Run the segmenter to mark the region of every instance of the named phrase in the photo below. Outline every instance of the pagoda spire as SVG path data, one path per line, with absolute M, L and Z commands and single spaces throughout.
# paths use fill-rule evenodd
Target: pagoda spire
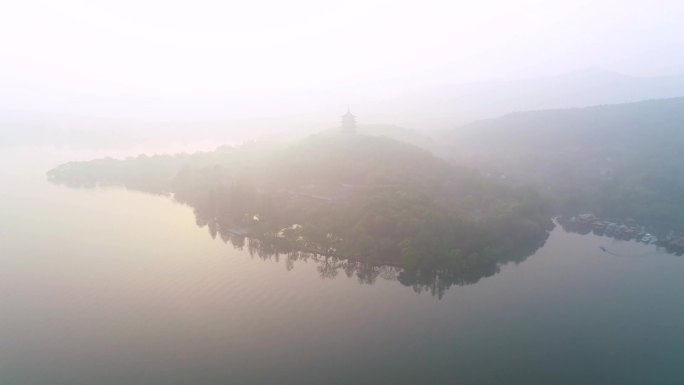
M 349 105 L 347 111 L 342 117 L 341 123 L 342 132 L 347 133 L 355 133 L 356 131 L 356 117 L 351 113 L 350 109 Z

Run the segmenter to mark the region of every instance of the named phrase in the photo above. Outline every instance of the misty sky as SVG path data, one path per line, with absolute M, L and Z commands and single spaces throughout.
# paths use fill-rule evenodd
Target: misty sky
M 67 0 L 55 1 L 14 0 L 0 4 L 0 100 L 5 108 L 68 111 L 92 109 L 93 113 L 140 113 L 135 107 L 140 101 L 153 100 L 159 111 L 177 112 L 178 106 L 203 111 L 248 99 L 289 97 L 295 99 L 311 93 L 391 79 L 418 79 L 452 83 L 558 74 L 584 68 L 603 68 L 634 75 L 659 75 L 679 72 L 684 62 L 684 4 L 680 1 L 573 1 L 495 0 L 473 1 L 413 1 L 357 0 L 334 2 L 293 0 L 287 1 L 168 1 L 124 0 L 105 2 Z

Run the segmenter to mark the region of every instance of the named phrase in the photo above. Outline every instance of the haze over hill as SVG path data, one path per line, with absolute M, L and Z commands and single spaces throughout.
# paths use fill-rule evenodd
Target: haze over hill
M 654 77 L 632 76 L 606 70 L 594 69 L 587 69 L 554 76 L 503 81 L 490 81 L 462 84 L 435 84 L 414 89 L 392 99 L 380 102 L 374 107 L 382 111 L 385 116 L 389 117 L 392 110 L 399 124 L 411 127 L 447 128 L 481 119 L 492 118 L 514 112 L 545 109 L 583 107 L 595 105 L 632 102 L 649 99 L 657 99 L 684 96 L 684 74 Z
M 401 136 L 412 130 L 425 132 L 411 135 L 431 135 L 435 130 L 455 127 L 476 120 L 495 117 L 512 112 L 553 108 L 566 108 L 629 102 L 648 99 L 684 96 L 684 75 L 653 77 L 635 77 L 602 70 L 584 70 L 558 76 L 461 84 L 444 83 L 450 77 L 440 73 L 427 75 L 422 80 L 401 78 L 315 92 L 292 99 L 247 98 L 237 105 L 228 101 L 221 105 L 205 106 L 213 111 L 205 117 L 183 117 L 183 107 L 177 111 L 182 117 L 172 114 L 164 117 L 153 112 L 160 106 L 159 101 L 143 99 L 137 101 L 136 108 L 147 109 L 151 116 L 143 117 L 123 113 L 119 116 L 96 114 L 98 103 L 120 103 L 115 100 L 93 101 L 86 95 L 70 96 L 72 105 L 93 105 L 93 110 L 73 110 L 69 113 L 22 110 L 10 100 L 0 110 L 0 141 L 2 145 L 52 144 L 74 146 L 118 147 L 136 144 L 188 142 L 237 143 L 246 140 L 275 135 L 299 137 L 336 125 L 339 114 L 349 102 L 364 124 L 373 126 L 392 125 L 403 127 Z
M 496 272 L 500 265 L 509 261 L 523 260 L 544 242 L 552 225 L 545 201 L 528 189 L 511 188 L 494 179 L 483 178 L 475 171 L 454 166 L 423 149 L 386 138 L 336 132 L 316 135 L 283 149 L 265 148 L 259 145 L 220 149 L 214 152 L 171 156 L 141 156 L 124 160 L 102 159 L 89 162 L 71 162 L 51 170 L 48 175 L 51 181 L 77 187 L 117 186 L 169 196 L 194 208 L 198 224 L 208 227 L 212 234 L 241 247 L 245 244 L 245 236 L 265 250 L 272 249 L 285 253 L 295 250 L 341 257 L 373 266 L 392 265 L 404 268 L 402 279 L 407 284 L 434 285 L 438 280 L 442 291 L 455 283 L 471 283 Z
M 684 97 L 612 105 L 515 113 L 462 126 L 445 132 L 435 142 L 412 131 L 389 126 L 366 126 L 365 130 L 381 136 L 395 136 L 397 140 L 356 134 L 353 116 L 345 115 L 343 133 L 330 130 L 297 143 L 264 141 L 245 146 L 220 148 L 214 152 L 131 158 L 124 160 L 106 159 L 65 164 L 48 173 L 52 181 L 73 186 L 115 185 L 160 194 L 170 194 L 195 208 L 198 224 L 207 225 L 213 236 L 217 234 L 239 246 L 247 235 L 266 250 L 299 250 L 345 257 L 373 265 L 388 264 L 404 268 L 404 282 L 425 284 L 467 282 L 495 270 L 500 263 L 525 257 L 544 239 L 552 215 L 576 215 L 589 211 L 616 221 L 635 221 L 663 232 L 684 226 L 684 178 L 684 134 Z M 453 163 L 449 164 L 425 149 L 431 149 Z
M 667 99 L 573 109 L 549 110 L 510 114 L 496 119 L 479 121 L 447 132 L 444 138 L 448 148 L 445 153 L 457 162 L 470 164 L 490 173 L 502 174 L 512 180 L 532 184 L 554 202 L 558 211 L 569 214 L 591 211 L 614 218 L 633 218 L 649 222 L 681 223 L 684 216 L 684 151 L 684 98 Z
M 0 385 L 652 385 L 682 385 L 684 377 L 684 310 L 684 0 L 260 0 L 238 1 L 204 0 L 0 0 Z

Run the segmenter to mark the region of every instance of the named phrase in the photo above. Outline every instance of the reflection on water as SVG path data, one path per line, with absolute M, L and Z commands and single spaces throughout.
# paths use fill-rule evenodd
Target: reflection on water
M 397 281 L 403 285 L 412 287 L 416 293 L 428 292 L 440 299 L 452 285 L 461 286 L 475 284 L 482 278 L 492 276 L 498 273 L 502 264 L 510 262 L 518 263 L 522 262 L 544 244 L 545 239 L 541 240 L 539 244 L 532 244 L 529 249 L 521 251 L 502 262 L 495 262 L 479 265 L 477 269 L 471 269 L 463 271 L 451 271 L 447 270 L 433 271 L 407 271 L 398 266 L 382 265 L 376 265 L 332 255 L 327 255 L 299 250 L 286 240 L 279 238 L 251 238 L 231 230 L 222 230 L 215 218 L 211 220 L 203 219 L 196 209 L 198 227 L 206 226 L 213 238 L 219 237 L 224 243 L 231 244 L 235 249 L 242 250 L 246 248 L 252 257 L 256 256 L 264 260 L 271 260 L 278 261 L 284 259 L 287 270 L 293 269 L 297 261 L 312 262 L 317 265 L 317 271 L 322 279 L 335 279 L 341 272 L 348 277 L 355 277 L 360 284 L 374 284 L 378 278 L 388 280 Z

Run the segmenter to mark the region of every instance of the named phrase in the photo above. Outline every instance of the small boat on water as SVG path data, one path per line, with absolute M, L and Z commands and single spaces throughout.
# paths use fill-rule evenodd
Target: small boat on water
M 606 248 L 604 246 L 600 246 L 600 248 L 603 252 L 607 252 Z

